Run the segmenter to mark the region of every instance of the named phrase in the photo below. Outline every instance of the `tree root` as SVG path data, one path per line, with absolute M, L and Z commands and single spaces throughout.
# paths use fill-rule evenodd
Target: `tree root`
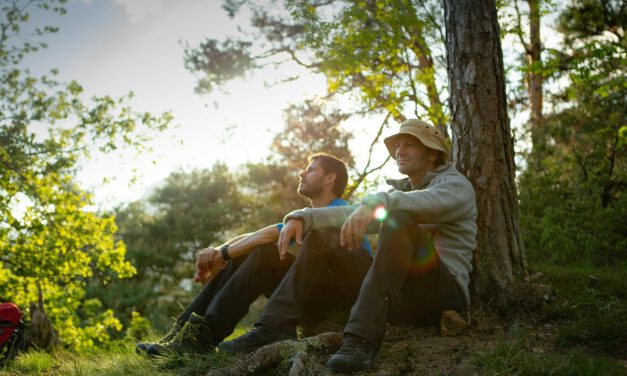
M 210 376 L 227 376 L 258 375 L 270 369 L 284 364 L 290 367 L 288 374 L 290 376 L 310 375 L 308 363 L 311 352 L 323 352 L 328 353 L 337 351 L 341 345 L 343 337 L 342 333 L 328 332 L 312 337 L 305 338 L 299 341 L 290 340 L 273 343 L 260 348 L 239 361 L 233 366 L 212 370 L 205 375 Z

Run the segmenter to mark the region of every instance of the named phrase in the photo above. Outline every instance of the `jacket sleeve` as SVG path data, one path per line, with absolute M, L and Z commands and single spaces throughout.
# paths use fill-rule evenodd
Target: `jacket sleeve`
M 302 219 L 304 223 L 304 232 L 309 232 L 310 230 L 328 227 L 337 228 L 341 228 L 348 215 L 357 208 L 357 205 L 348 205 L 344 206 L 339 206 L 319 208 L 307 208 L 294 211 L 287 214 L 284 219 L 284 224 L 290 219 Z
M 304 224 L 303 231 L 306 233 L 312 230 L 323 228 L 335 228 L 340 229 L 349 215 L 361 205 L 352 205 L 348 206 L 342 206 L 319 208 L 306 208 L 288 213 L 284 219 L 284 224 L 290 219 L 302 219 Z M 374 220 L 366 227 L 366 234 L 374 234 L 378 232 L 380 227 L 380 221 Z
M 474 212 L 475 195 L 474 190 L 469 181 L 462 176 L 448 176 L 437 180 L 424 189 L 406 192 L 396 191 L 388 193 L 382 192 L 365 196 L 363 203 L 372 208 L 383 206 L 388 212 L 395 211 L 406 211 L 411 212 L 419 223 L 451 223 L 467 216 L 469 212 Z

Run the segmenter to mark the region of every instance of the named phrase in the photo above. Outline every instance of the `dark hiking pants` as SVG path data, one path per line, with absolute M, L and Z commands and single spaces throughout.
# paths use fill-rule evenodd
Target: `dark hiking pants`
M 365 277 L 357 301 L 352 308 L 349 321 L 344 331 L 366 339 L 378 349 L 385 333 L 385 322 L 398 323 L 409 323 L 419 325 L 430 325 L 438 322 L 442 311 L 449 309 L 462 309 L 465 305 L 465 298 L 461 289 L 447 268 L 440 260 L 431 238 L 418 225 L 409 212 L 392 212 L 382 225 L 379 234 L 378 249 L 372 266 Z
M 235 258 L 212 280 L 205 286 L 193 301 L 176 320 L 181 325 L 187 321 L 193 312 L 203 317 L 211 324 L 216 345 L 232 333 L 236 325 L 248 312 L 250 304 L 256 300 L 260 295 L 270 296 L 284 276 L 295 258 L 288 254 L 285 260 L 280 260 L 277 246 L 273 244 L 265 244 L 254 248 L 249 254 Z
M 334 311 L 343 311 L 347 313 L 357 297 L 362 280 L 371 264 L 373 258 L 362 248 L 350 251 L 340 246 L 339 232 L 337 229 L 312 230 L 305 238 L 296 259 L 264 308 L 257 323 L 271 328 L 289 333 L 293 332 L 295 327 L 311 316 L 323 318 Z

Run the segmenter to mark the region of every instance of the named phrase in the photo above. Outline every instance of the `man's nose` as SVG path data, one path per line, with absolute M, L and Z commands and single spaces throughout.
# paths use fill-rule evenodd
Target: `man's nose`
M 405 147 L 404 149 L 403 145 L 398 145 L 396 148 L 396 153 L 395 153 L 397 157 L 405 154 Z
M 306 172 L 304 169 L 299 175 L 299 177 L 303 178 L 305 176 Z

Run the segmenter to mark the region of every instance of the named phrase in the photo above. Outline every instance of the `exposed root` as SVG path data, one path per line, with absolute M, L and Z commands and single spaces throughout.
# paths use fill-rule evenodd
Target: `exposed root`
M 328 353 L 337 351 L 341 345 L 343 337 L 342 333 L 328 332 L 312 337 L 305 338 L 299 341 L 288 340 L 267 345 L 259 349 L 242 359 L 232 366 L 213 370 L 206 374 L 209 376 L 225 376 L 258 375 L 272 368 L 275 368 L 283 364 L 290 367 L 288 375 L 292 376 L 309 375 L 309 369 L 307 364 L 311 353 L 316 352 L 321 352 Z

